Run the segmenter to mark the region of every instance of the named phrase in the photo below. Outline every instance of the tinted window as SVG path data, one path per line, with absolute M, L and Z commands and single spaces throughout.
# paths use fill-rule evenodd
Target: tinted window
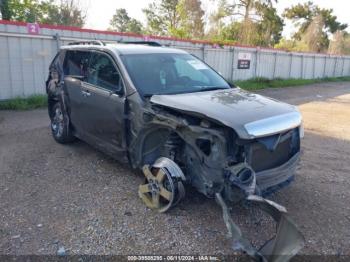
M 121 81 L 120 76 L 110 57 L 104 54 L 97 53 L 93 53 L 91 57 L 88 76 L 87 81 L 92 84 L 112 91 L 120 90 Z
M 132 54 L 122 55 L 121 57 L 135 86 L 142 95 L 165 94 L 172 94 L 196 92 L 217 89 L 225 89 L 230 87 L 226 81 L 217 73 L 200 60 L 188 54 L 157 53 L 153 54 Z
M 87 75 L 87 71 L 89 60 L 90 52 L 71 50 L 73 51 L 67 51 L 64 64 L 64 71 L 65 75 L 76 76 L 82 76 L 86 77 Z

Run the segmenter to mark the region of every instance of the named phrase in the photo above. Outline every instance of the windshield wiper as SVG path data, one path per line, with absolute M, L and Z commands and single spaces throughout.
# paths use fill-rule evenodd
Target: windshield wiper
M 192 92 L 196 92 L 209 91 L 224 89 L 229 89 L 229 87 L 223 87 L 215 86 L 211 86 L 205 87 L 207 86 L 198 87 L 200 88 L 199 90 L 195 90 Z
M 222 89 L 222 90 L 226 89 L 230 89 L 230 87 L 211 86 L 210 86 L 194 86 L 194 88 L 200 88 L 196 90 L 183 90 L 182 92 L 178 92 L 160 93 L 145 93 L 144 92 L 143 97 L 148 98 L 153 96 L 154 95 L 171 95 L 182 94 L 198 92 L 209 91 L 218 90 Z
M 155 95 L 162 95 L 159 93 L 145 93 L 141 95 L 146 98 L 147 98 L 151 97 Z

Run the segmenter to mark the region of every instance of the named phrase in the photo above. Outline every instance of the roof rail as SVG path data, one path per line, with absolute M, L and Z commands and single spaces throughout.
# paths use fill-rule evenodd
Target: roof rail
M 159 43 L 154 41 L 122 41 L 119 43 L 129 44 L 133 44 L 146 45 L 158 47 L 163 46 Z
M 77 41 L 69 43 L 68 45 L 96 45 L 105 46 L 105 43 L 99 40 L 88 40 L 84 41 Z

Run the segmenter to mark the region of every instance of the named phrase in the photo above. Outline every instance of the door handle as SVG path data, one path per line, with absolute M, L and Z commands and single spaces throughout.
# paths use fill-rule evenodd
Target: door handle
M 89 91 L 86 91 L 82 90 L 81 92 L 84 97 L 88 97 L 92 95 L 91 94 Z

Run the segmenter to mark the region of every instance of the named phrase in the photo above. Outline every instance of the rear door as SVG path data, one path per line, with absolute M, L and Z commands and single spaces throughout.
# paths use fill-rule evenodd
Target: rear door
M 122 78 L 116 64 L 111 56 L 105 52 L 93 51 L 91 54 L 87 78 L 86 82 L 82 82 L 82 92 L 84 97 L 81 107 L 82 113 L 84 116 L 84 129 L 97 143 L 97 145 L 103 145 L 103 147 L 109 151 L 122 151 L 123 135 L 123 125 L 124 103 L 125 99 L 124 94 L 124 86 Z
M 82 89 L 82 85 L 87 78 L 87 70 L 89 62 L 90 55 L 90 51 L 68 50 L 66 54 L 63 67 L 64 69 L 64 82 L 68 93 L 70 112 L 70 119 L 76 130 L 80 133 L 84 133 L 83 124 L 85 115 L 82 109 L 82 104 L 84 100 Z

